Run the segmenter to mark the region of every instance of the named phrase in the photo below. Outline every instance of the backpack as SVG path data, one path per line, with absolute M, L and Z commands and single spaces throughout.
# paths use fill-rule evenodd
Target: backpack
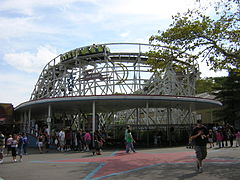
M 28 141 L 27 137 L 24 137 L 23 140 L 23 144 L 28 144 Z
M 19 145 L 23 144 L 23 138 L 21 137 L 20 139 L 19 137 L 18 144 L 21 144 Z

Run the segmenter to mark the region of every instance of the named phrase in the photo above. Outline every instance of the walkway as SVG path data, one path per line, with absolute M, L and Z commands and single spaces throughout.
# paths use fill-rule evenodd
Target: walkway
M 201 179 L 219 179 L 223 180 L 227 179 L 236 180 L 240 178 L 240 148 L 208 149 L 208 157 L 204 162 L 204 173 L 196 173 L 195 168 L 195 155 L 194 150 L 183 147 L 177 147 L 175 148 L 141 149 L 136 153 L 127 154 L 123 151 L 117 151 L 105 150 L 101 156 L 93 156 L 90 152 L 86 153 L 70 152 L 64 153 L 54 152 L 39 154 L 35 149 L 31 149 L 29 155 L 24 156 L 23 162 L 12 163 L 11 157 L 5 157 L 3 164 L 0 164 L 0 179 L 9 180 L 38 180 L 42 179 L 61 180 L 88 180 L 111 179 L 118 180 L 156 179 L 172 180 L 175 179 L 177 180 L 192 179 L 196 180 Z

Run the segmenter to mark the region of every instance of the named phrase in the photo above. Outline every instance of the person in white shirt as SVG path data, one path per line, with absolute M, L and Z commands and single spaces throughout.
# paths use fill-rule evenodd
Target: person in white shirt
M 0 163 L 3 163 L 3 156 L 5 144 L 5 137 L 2 133 L 1 131 L 0 133 Z
M 15 134 L 14 133 L 12 143 L 11 144 L 11 148 L 13 160 L 13 162 L 14 162 L 18 161 L 16 160 L 17 152 L 17 148 L 18 144 L 17 135 Z
M 7 157 L 10 151 L 11 153 L 11 145 L 13 140 L 12 135 L 9 135 L 9 138 L 8 138 L 6 143 L 7 147 Z
M 65 141 L 65 133 L 63 129 L 59 132 L 58 138 L 59 138 L 60 151 L 64 152 L 62 151 L 64 151 Z

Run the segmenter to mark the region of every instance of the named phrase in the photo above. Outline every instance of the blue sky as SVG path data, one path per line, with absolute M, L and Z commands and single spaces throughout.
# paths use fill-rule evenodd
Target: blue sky
M 29 100 L 32 91 L 40 73 L 45 65 L 53 58 L 60 54 L 75 48 L 92 44 L 118 42 L 126 42 L 147 43 L 150 36 L 156 34 L 158 30 L 163 30 L 167 28 L 171 22 L 171 16 L 179 12 L 183 12 L 190 8 L 198 6 L 195 0 L 113 0 L 0 0 L 0 42 L 1 46 L 0 51 L 0 102 L 11 103 L 15 106 L 21 103 Z M 201 65 L 202 77 L 227 75 L 221 72 L 217 73 L 208 71 L 205 65 Z M 202 0 L 203 3 L 208 0 Z

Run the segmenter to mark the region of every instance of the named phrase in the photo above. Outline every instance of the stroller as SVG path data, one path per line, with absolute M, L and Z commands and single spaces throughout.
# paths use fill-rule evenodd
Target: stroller
M 193 149 L 193 141 L 190 135 L 188 142 L 188 146 L 187 144 L 186 148 L 191 149 Z

